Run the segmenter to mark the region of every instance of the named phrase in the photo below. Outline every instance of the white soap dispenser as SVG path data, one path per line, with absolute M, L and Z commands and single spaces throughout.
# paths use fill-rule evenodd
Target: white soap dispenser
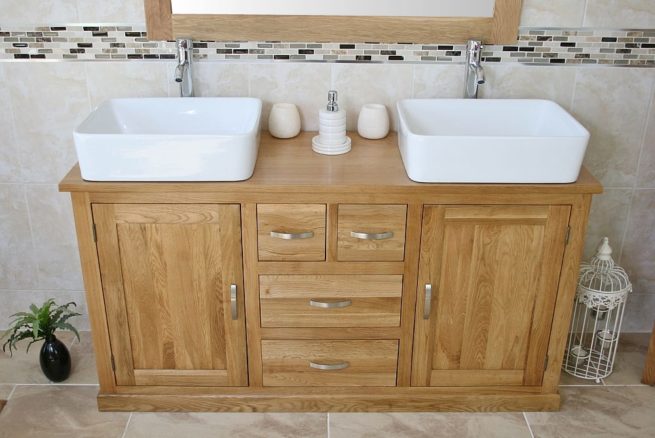
M 320 110 L 319 115 L 319 135 L 314 137 L 312 141 L 312 149 L 318 153 L 328 155 L 335 155 L 347 153 L 351 150 L 351 139 L 346 136 L 346 111 L 340 110 L 337 101 L 337 91 L 331 89 L 328 93 L 328 103 L 326 109 Z

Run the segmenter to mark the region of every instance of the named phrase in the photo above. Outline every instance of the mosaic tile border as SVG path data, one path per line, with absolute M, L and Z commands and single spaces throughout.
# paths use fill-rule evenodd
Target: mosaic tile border
M 99 24 L 73 24 L 69 25 L 6 28 L 0 27 L 0 61 L 107 61 L 130 60 L 151 61 L 175 59 L 174 43 L 170 41 L 147 41 L 145 25 Z M 655 29 L 604 30 L 600 29 L 522 28 L 517 43 L 512 45 L 489 45 L 483 51 L 483 61 L 500 63 L 511 62 L 544 65 L 578 65 L 582 64 L 639 67 L 655 67 Z M 195 41 L 194 46 L 195 58 L 200 61 L 263 61 L 386 63 L 464 63 L 464 45 L 400 43 L 389 44 L 372 42 L 368 43 L 256 42 L 235 42 Z

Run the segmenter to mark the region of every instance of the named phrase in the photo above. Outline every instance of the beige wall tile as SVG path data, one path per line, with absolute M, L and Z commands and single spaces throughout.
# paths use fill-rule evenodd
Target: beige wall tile
M 465 73 L 464 66 L 460 64 L 451 65 L 447 64 L 421 65 L 414 65 L 413 90 L 412 97 L 417 98 L 461 98 L 464 92 L 465 78 Z
M 92 62 L 85 63 L 87 79 L 88 92 L 92 107 L 96 107 L 103 102 L 111 98 L 140 97 L 166 97 L 168 93 L 168 82 L 166 76 L 167 67 L 164 63 L 138 62 Z
M 590 259 L 595 253 L 598 245 L 603 237 L 608 237 L 614 252 L 613 256 L 618 263 L 623 241 L 624 232 L 627 222 L 629 209 L 632 196 L 632 189 L 605 189 L 604 193 L 593 197 L 592 204 L 585 241 L 584 260 Z
M 639 167 L 637 183 L 637 187 L 648 188 L 655 188 L 655 86 L 654 86 L 650 109 L 647 124 Z
M 43 25 L 73 23 L 78 22 L 78 20 L 76 0 L 3 0 L 1 8 L 2 10 L 2 17 L 0 20 L 3 26 L 19 24 L 39 24 Z
M 80 291 L 44 290 L 0 290 L 0 301 L 3 305 L 0 308 L 0 330 L 6 329 L 10 321 L 9 315 L 28 309 L 30 304 L 35 304 L 40 305 L 48 299 L 53 298 L 59 304 L 64 304 L 72 301 L 77 303 L 76 312 L 83 315 L 71 319 L 72 324 L 79 330 L 89 330 L 88 315 L 84 292 Z M 22 383 L 19 381 L 13 383 Z
M 650 332 L 640 333 L 622 331 L 618 348 L 618 353 L 624 352 L 628 352 L 641 353 L 645 355 L 648 349 L 650 338 Z
M 650 333 L 653 328 L 653 324 L 655 321 L 655 293 L 639 293 L 635 291 L 628 296 L 622 329 L 625 332 L 645 332 Z
M 609 386 L 634 385 L 640 385 L 646 360 L 646 356 L 645 352 L 618 352 L 615 359 L 612 374 L 603 380 L 604 384 Z
M 73 338 L 72 342 L 69 347 L 72 363 L 71 374 L 65 383 L 69 384 L 98 384 L 95 358 L 92 341 L 91 333 L 83 330 L 80 334 L 80 340 Z
M 575 116 L 591 133 L 591 138 L 584 162 L 596 177 L 605 185 L 611 187 L 621 187 L 632 186 L 636 179 L 637 167 L 654 74 L 648 69 L 626 68 L 582 68 L 578 70 L 572 111 Z
M 10 63 L 4 66 L 8 81 L 12 83 L 11 92 L 18 145 L 20 149 L 23 177 L 25 182 L 40 182 L 57 183 L 77 160 L 74 148 L 72 131 L 90 112 L 86 86 L 84 63 Z
M 37 267 L 36 258 L 33 250 L 28 211 L 24 188 L 23 186 L 14 184 L 0 184 L 0 289 L 29 289 L 38 287 Z
M 57 289 L 80 290 L 84 289 L 75 233 L 70 197 L 69 193 L 58 193 L 56 185 L 30 185 L 25 187 L 31 221 L 35 252 L 38 263 L 39 283 L 42 289 Z
M 324 108 L 327 102 L 327 94 L 330 88 L 330 65 L 324 64 L 282 63 L 272 64 L 250 64 L 250 96 L 261 98 L 264 102 L 262 114 L 262 128 L 266 130 L 268 117 L 272 104 L 284 102 L 292 103 L 298 106 L 300 112 L 303 131 L 313 131 L 318 130 L 318 112 L 320 108 Z
M 250 65 L 243 63 L 198 62 L 193 65 L 193 73 L 194 87 L 196 96 L 209 97 L 244 97 L 249 96 L 249 73 Z M 170 73 L 168 76 L 171 96 L 179 96 L 179 85 L 173 81 L 173 75 L 174 65 L 169 67 Z
M 570 108 L 575 82 L 576 71 L 572 68 L 559 68 L 518 65 L 499 65 L 485 64 L 486 82 L 479 88 L 483 98 L 517 98 L 548 99 L 556 102 L 566 109 Z
M 93 23 L 108 23 L 112 22 L 125 23 L 145 23 L 144 0 L 122 0 L 114 2 L 98 0 L 77 0 L 77 6 L 80 22 Z
M 521 413 L 497 413 L 493 414 L 481 413 L 472 414 L 456 413 L 393 413 L 389 414 L 369 413 L 335 413 L 330 415 L 330 438 L 376 438 L 384 436 L 391 437 L 413 437 L 438 438 L 442 437 L 475 438 L 479 437 L 518 438 L 530 438 L 530 432 Z
M 20 182 L 21 178 L 19 152 L 14 133 L 13 122 L 13 115 L 9 87 L 4 86 L 0 88 L 0 102 L 3 102 L 0 106 L 0 183 L 5 182 Z M 7 84 L 4 70 L 4 64 L 0 63 L 0 84 Z
M 621 259 L 621 263 L 631 277 L 635 292 L 640 293 L 655 293 L 655 189 L 635 190 L 630 210 L 630 214 L 624 247 Z M 653 313 L 655 319 L 655 311 Z
M 358 114 L 363 105 L 369 103 L 380 103 L 386 106 L 391 119 L 391 130 L 397 130 L 397 118 L 395 106 L 397 101 L 412 96 L 413 69 L 411 65 L 389 64 L 384 65 L 352 64 L 333 64 L 333 87 L 339 92 L 341 108 L 347 110 L 347 125 L 349 130 L 356 129 Z M 321 102 L 321 107 L 325 106 L 325 102 Z
M 587 0 L 587 8 L 584 23 L 584 27 L 613 28 L 655 28 L 655 8 L 652 0 Z
M 520 24 L 523 27 L 580 27 L 582 24 L 585 10 L 586 0 L 551 0 L 547 1 L 541 0 L 524 0 Z
M 0 417 L 0 430 L 3 437 L 40 437 L 38 436 L 112 438 L 121 437 L 129 417 L 130 413 L 104 412 L 98 412 L 96 403 L 97 387 L 93 386 L 76 387 L 72 386 L 48 385 L 44 386 L 18 386 Z
M 149 438 L 155 436 L 159 438 L 177 438 L 183 436 L 198 438 L 277 438 L 288 437 L 323 438 L 327 436 L 327 427 L 326 414 L 292 413 L 183 413 L 134 413 L 124 436 L 126 438 Z
M 653 405 L 655 401 L 655 391 L 648 387 L 603 388 L 596 387 L 588 388 L 576 387 L 559 388 L 562 395 L 562 406 L 560 412 L 526 412 L 527 418 L 535 437 L 644 437 L 644 432 L 655 430 L 655 418 L 652 414 Z

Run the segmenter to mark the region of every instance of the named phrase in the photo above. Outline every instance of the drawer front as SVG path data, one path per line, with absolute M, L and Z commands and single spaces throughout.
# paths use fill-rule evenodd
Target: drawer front
M 338 206 L 338 260 L 343 261 L 404 261 L 405 232 L 407 207 L 403 205 L 349 205 L 343 204 Z
M 260 302 L 262 327 L 396 327 L 400 325 L 400 317 L 402 286 L 402 275 L 260 275 Z
M 262 340 L 263 386 L 395 386 L 398 354 L 398 340 Z
M 326 206 L 321 204 L 258 204 L 257 209 L 258 235 L 258 252 L 260 261 L 325 261 L 325 242 Z

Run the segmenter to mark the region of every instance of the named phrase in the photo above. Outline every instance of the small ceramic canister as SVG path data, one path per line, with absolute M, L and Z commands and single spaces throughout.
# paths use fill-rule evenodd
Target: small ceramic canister
M 270 113 L 268 123 L 268 129 L 272 136 L 283 139 L 295 137 L 300 133 L 301 125 L 300 115 L 296 105 L 289 103 L 277 103 L 273 105 Z
M 369 139 L 381 139 L 387 136 L 389 131 L 389 118 L 387 110 L 385 106 L 380 104 L 365 104 L 362 108 L 359 114 L 357 129 L 360 136 Z

